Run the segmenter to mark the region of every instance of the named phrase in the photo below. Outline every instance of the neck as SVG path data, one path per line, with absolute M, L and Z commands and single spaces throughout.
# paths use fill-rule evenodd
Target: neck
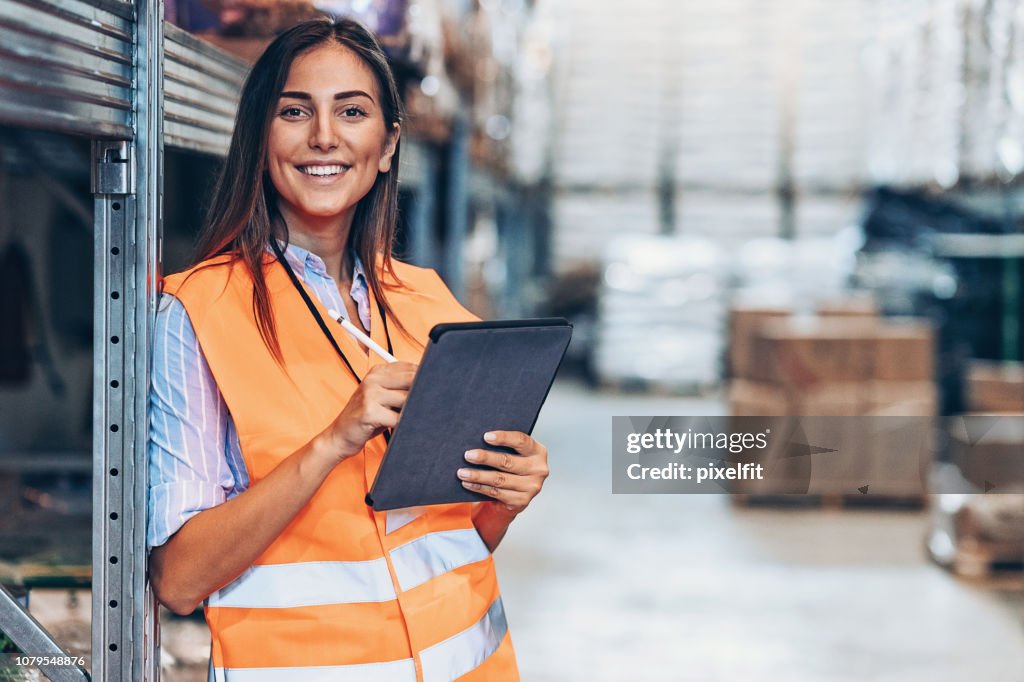
M 352 216 L 348 215 L 339 221 L 337 216 L 317 222 L 308 218 L 298 219 L 282 209 L 283 216 L 288 227 L 289 241 L 321 258 L 324 263 L 327 274 L 340 283 L 351 279 L 352 262 L 345 256 Z

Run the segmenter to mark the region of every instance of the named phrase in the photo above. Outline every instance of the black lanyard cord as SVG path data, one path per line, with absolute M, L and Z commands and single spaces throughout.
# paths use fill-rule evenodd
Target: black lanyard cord
M 291 282 L 302 298 L 326 338 L 352 374 L 358 384 L 362 382 L 360 378 L 330 332 L 325 322 L 284 256 L 276 239 L 271 239 L 271 246 L 278 260 L 284 268 Z
M 302 298 L 324 335 L 355 379 L 357 384 L 361 384 L 361 379 L 337 343 L 319 312 L 287 261 L 278 244 L 276 239 L 270 239 L 271 246 L 278 260 L 284 268 L 291 282 Z M 394 354 L 389 332 L 384 307 L 378 300 L 378 307 L 387 343 L 387 349 L 390 354 Z M 390 429 L 385 429 L 383 435 L 386 443 L 390 444 Z

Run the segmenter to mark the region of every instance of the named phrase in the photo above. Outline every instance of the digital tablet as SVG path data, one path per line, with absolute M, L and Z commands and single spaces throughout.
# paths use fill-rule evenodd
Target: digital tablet
M 562 317 L 436 325 L 430 332 L 429 342 L 366 503 L 379 511 L 415 506 L 494 499 L 465 489 L 455 473 L 462 467 L 490 468 L 465 461 L 465 451 L 478 448 L 514 452 L 485 443 L 483 433 L 493 430 L 510 430 L 531 433 L 571 338 L 572 326 Z

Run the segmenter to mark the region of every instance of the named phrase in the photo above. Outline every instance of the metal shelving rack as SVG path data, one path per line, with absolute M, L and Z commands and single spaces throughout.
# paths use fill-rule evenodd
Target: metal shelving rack
M 91 141 L 95 239 L 94 258 L 94 341 L 92 629 L 92 678 L 103 680 L 158 680 L 157 607 L 146 578 L 146 399 L 149 339 L 160 269 L 163 151 L 166 146 L 221 156 L 227 151 L 239 91 L 247 65 L 164 21 L 162 2 L 103 0 L 2 0 L 0 12 L 0 124 L 88 137 Z M 7 592 L 0 593 L 0 626 L 23 652 L 59 655 L 62 649 Z M 85 669 L 44 667 L 43 672 L 53 680 L 89 680 Z

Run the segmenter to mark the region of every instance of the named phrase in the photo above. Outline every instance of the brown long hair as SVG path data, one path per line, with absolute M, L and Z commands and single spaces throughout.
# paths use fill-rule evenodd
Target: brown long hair
M 265 252 L 271 239 L 288 240 L 287 227 L 277 210 L 276 192 L 266 166 L 269 131 L 279 95 L 285 85 L 292 63 L 299 55 L 324 44 L 335 43 L 352 51 L 369 67 L 377 83 L 385 126 L 389 131 L 402 120 L 401 103 L 392 71 L 378 42 L 367 29 L 354 20 L 322 18 L 299 23 L 278 36 L 255 63 L 242 88 L 235 126 L 226 160 L 222 168 L 196 249 L 196 263 L 226 253 L 243 263 L 253 279 L 253 308 L 262 338 L 277 360 L 282 359 L 263 267 L 270 256 Z M 389 286 L 400 285 L 391 258 L 397 214 L 400 144 L 398 140 L 388 173 L 379 173 L 369 193 L 358 202 L 347 244 L 363 261 L 370 292 L 393 320 L 393 312 L 387 302 L 377 263 L 378 256 L 383 258 L 383 267 L 393 281 Z M 404 333 L 400 320 L 394 320 Z

